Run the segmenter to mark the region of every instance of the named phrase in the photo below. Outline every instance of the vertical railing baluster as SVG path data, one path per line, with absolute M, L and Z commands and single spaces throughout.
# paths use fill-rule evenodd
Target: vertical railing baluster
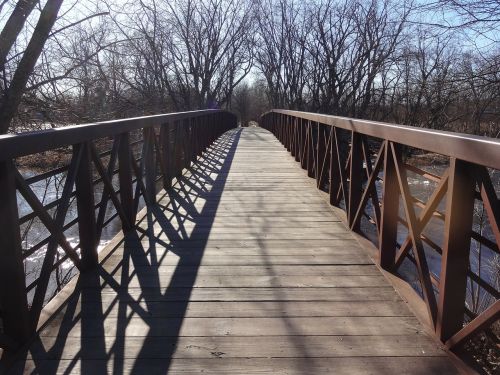
M 324 160 L 326 155 L 326 149 L 325 138 L 326 140 L 325 126 L 319 123 L 317 125 L 317 154 L 316 159 L 317 163 L 316 170 L 316 178 L 317 188 L 321 188 L 320 183 L 322 180 L 322 176 L 326 173 L 323 169 Z
M 154 204 L 156 199 L 156 163 L 154 149 L 154 142 L 155 132 L 153 127 L 143 129 L 143 134 L 145 145 L 143 159 L 144 157 L 145 175 L 145 180 L 146 194 L 145 201 L 151 204 Z
M 182 159 L 181 139 L 180 134 L 180 126 L 179 121 L 175 121 L 173 125 L 174 132 L 173 137 L 174 141 L 173 142 L 173 151 L 172 155 L 173 167 L 173 177 L 179 177 L 182 169 L 181 165 Z
M 15 179 L 14 174 L 15 166 L 11 160 L 0 161 L 0 196 L 2 200 L 0 208 L 0 313 L 5 333 L 13 342 L 16 346 L 21 344 L 30 336 L 30 321 L 26 291 L 26 286 L 22 253 Z
M 399 201 L 400 193 L 396 169 L 394 159 L 389 142 L 385 141 L 384 169 L 382 202 L 381 223 L 379 242 L 380 266 L 387 270 L 391 270 L 395 261 L 398 221 Z M 394 148 L 397 153 L 401 153 L 399 145 L 395 144 Z
M 349 176 L 350 174 L 349 187 L 349 201 L 347 205 L 348 213 L 348 224 L 352 231 L 359 231 L 360 219 L 354 224 L 354 219 L 361 200 L 362 193 L 363 163 L 362 138 L 360 134 L 353 131 L 351 133 L 351 158 Z
M 287 122 L 286 125 L 287 136 L 286 141 L 287 149 L 290 153 L 292 147 L 291 146 L 291 125 L 293 118 L 289 117 Z
M 329 201 L 331 205 L 336 206 L 338 205 L 337 194 L 340 188 L 341 184 L 341 178 L 340 174 L 338 156 L 336 136 L 335 128 L 332 125 L 330 128 L 330 166 L 329 164 L 330 169 L 329 178 L 330 176 L 329 189 Z
M 465 305 L 467 274 L 469 263 L 469 254 L 471 242 L 471 235 L 474 213 L 475 181 L 473 168 L 472 164 L 451 157 L 447 194 L 446 199 L 444 242 L 442 248 L 441 269 L 439 289 L 438 311 L 436 325 L 436 333 L 443 342 L 448 339 L 462 328 L 465 311 Z
M 294 144 L 295 150 L 295 161 L 298 162 L 300 161 L 300 131 L 299 122 L 300 120 L 296 117 L 292 119 L 294 126 L 295 132 L 294 130 L 295 135 L 294 140 L 295 146 Z
M 306 170 L 307 166 L 307 127 L 306 120 L 302 119 L 300 120 L 301 124 L 301 130 L 302 134 L 301 145 L 301 167 Z
M 184 153 L 184 159 L 183 168 L 187 169 L 190 167 L 191 163 L 191 148 L 190 150 L 191 143 L 190 145 L 191 137 L 191 123 L 190 119 L 185 119 L 183 125 L 184 130 L 183 134 Z
M 315 169 L 314 156 L 315 152 L 314 147 L 314 133 L 313 128 L 314 126 L 312 121 L 308 121 L 307 130 L 308 134 L 307 141 L 307 173 L 308 177 L 315 177 Z
M 196 136 L 196 147 L 194 153 L 194 162 L 196 163 L 199 157 L 202 155 L 203 151 L 203 139 L 205 135 L 203 124 L 203 118 L 198 116 L 195 120 Z
M 171 129 L 169 123 L 164 123 L 166 124 L 161 125 L 160 132 L 161 155 L 163 162 L 164 167 L 163 176 L 163 188 L 167 189 L 171 188 L 172 184 L 171 165 L 171 152 L 170 137 Z
M 126 231 L 133 229 L 135 225 L 134 203 L 133 196 L 133 188 L 132 179 L 131 160 L 132 156 L 130 146 L 130 138 L 129 133 L 123 133 L 119 135 L 118 159 L 119 163 L 119 175 L 120 197 L 121 204 L 123 208 L 124 213 L 128 220 L 128 222 L 122 222 L 122 226 L 125 232 Z
M 95 266 L 98 262 L 98 253 L 97 248 L 98 244 L 96 227 L 95 208 L 93 185 L 93 177 L 91 165 L 91 153 L 89 143 L 85 142 L 74 146 L 74 154 L 78 153 L 81 149 L 81 158 L 78 167 L 75 179 L 75 188 L 77 205 L 79 237 L 81 256 L 82 269 L 89 269 Z

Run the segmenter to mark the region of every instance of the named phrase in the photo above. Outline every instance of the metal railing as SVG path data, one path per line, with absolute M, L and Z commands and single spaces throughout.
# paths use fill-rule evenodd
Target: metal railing
M 472 264 L 470 253 L 473 242 L 498 260 L 500 241 L 500 202 L 491 176 L 500 169 L 500 140 L 391 124 L 286 110 L 272 110 L 261 117 L 261 126 L 271 131 L 317 183 L 318 188 L 329 193 L 330 204 L 343 208 L 349 228 L 368 237 L 378 250 L 379 265 L 383 268 L 397 275 L 403 264 L 410 262 L 416 271 L 418 281 L 415 295 L 425 301 L 430 323 L 441 341 L 449 348 L 453 350 L 500 319 L 500 290 L 482 273 L 477 271 L 477 264 Z M 438 173 L 413 165 L 407 156 L 409 152 L 422 154 L 423 151 L 444 156 L 442 172 Z M 408 176 L 418 177 L 434 188 L 425 201 L 412 193 Z M 486 308 L 476 312 L 470 307 L 470 288 L 477 291 L 490 302 Z M 480 204 L 488 230 L 480 230 L 474 213 Z M 439 236 L 424 233 L 430 221 L 441 221 Z
M 11 135 L 0 136 L 0 346 L 11 350 L 25 342 L 36 331 L 42 309 L 47 301 L 48 287 L 54 272 L 65 262 L 69 262 L 81 271 L 94 267 L 98 262 L 98 246 L 104 228 L 116 218 L 124 231 L 134 228 L 141 199 L 146 205 L 154 202 L 158 183 L 169 189 L 173 178 L 181 175 L 184 168 L 188 168 L 222 133 L 236 126 L 236 117 L 229 112 L 218 110 L 203 110 L 126 119 Z M 19 159 L 31 155 L 42 161 L 47 159 L 49 152 L 55 153 L 57 149 L 67 156 L 67 162 L 37 174 L 26 175 L 19 167 Z M 21 238 L 21 227 L 35 218 L 40 221 L 48 235 L 38 242 L 23 248 Z M 55 176 L 61 176 L 62 191 L 47 204 L 34 190 L 32 185 Z M 35 277 L 26 284 L 25 259 L 38 253 L 42 259 L 40 269 Z M 77 227 L 78 243 L 71 243 L 64 233 Z M 31 209 L 20 218 L 18 206 L 22 203 Z M 76 205 L 76 215 L 68 216 L 69 206 Z M 109 207 L 114 209 L 109 216 Z

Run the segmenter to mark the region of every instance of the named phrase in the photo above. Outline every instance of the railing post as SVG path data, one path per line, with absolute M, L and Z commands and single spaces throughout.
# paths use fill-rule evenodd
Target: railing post
M 316 178 L 317 188 L 321 189 L 320 183 L 326 174 L 326 169 L 327 168 L 323 169 L 324 164 L 326 164 L 325 160 L 326 152 L 326 144 L 325 146 L 326 135 L 325 126 L 319 123 L 317 125 L 317 146 L 316 165 L 317 163 L 316 170 Z
M 119 148 L 118 152 L 119 168 L 120 201 L 123 208 L 124 213 L 128 220 L 128 223 L 122 223 L 122 228 L 126 231 L 133 229 L 135 225 L 134 203 L 133 196 L 132 176 L 131 165 L 131 156 L 132 158 L 130 147 L 129 133 L 122 133 L 119 137 Z
M 164 169 L 163 174 L 163 186 L 166 190 L 172 187 L 171 164 L 171 158 L 170 135 L 171 129 L 169 124 L 166 123 L 161 126 L 160 131 L 161 155 L 163 162 Z
M 348 212 L 348 219 L 349 227 L 354 231 L 359 231 L 360 219 L 354 224 L 354 219 L 361 200 L 362 192 L 363 161 L 362 138 L 360 134 L 353 131 L 351 133 L 351 156 L 350 169 L 349 192 L 349 201 L 347 206 Z
M 21 344 L 28 339 L 30 332 L 29 310 L 27 302 L 25 278 L 22 254 L 16 191 L 13 162 L 9 160 L 0 162 L 0 196 L 2 200 L 0 208 L 0 315 L 4 328 L 4 333 L 17 344 Z
M 204 149 L 204 140 L 207 136 L 207 132 L 205 126 L 203 126 L 204 124 L 204 118 L 202 117 L 198 117 L 197 120 L 197 125 L 199 130 L 198 133 L 199 134 L 197 146 L 197 156 L 200 157 L 203 155 Z
M 182 173 L 183 166 L 182 165 L 183 158 L 182 135 L 182 124 L 180 121 L 176 121 L 174 127 L 175 131 L 174 136 L 174 146 L 173 159 L 175 167 L 174 168 L 174 177 L 180 177 Z
M 307 120 L 305 120 L 301 118 L 298 119 L 300 136 L 299 147 L 299 161 L 302 169 L 306 169 L 306 141 L 305 143 L 306 135 L 306 126 L 305 121 Z
M 308 121 L 307 129 L 308 135 L 307 140 L 307 165 L 306 163 L 307 173 L 308 177 L 315 177 L 315 170 L 314 172 L 315 165 L 314 156 L 315 152 L 314 147 L 314 136 L 313 125 L 312 121 Z
M 399 189 L 396 168 L 390 142 L 385 141 L 384 169 L 382 207 L 379 242 L 380 266 L 387 270 L 391 270 L 395 262 L 397 234 L 399 203 L 400 192 Z M 399 145 L 394 144 L 396 153 L 400 153 Z
M 77 205 L 80 246 L 82 265 L 83 269 L 88 269 L 94 266 L 98 263 L 97 241 L 94 197 L 93 186 L 93 178 L 91 166 L 91 156 L 89 144 L 86 142 L 73 146 L 73 152 L 76 156 L 81 150 L 81 157 L 75 178 L 75 185 Z
M 181 171 L 186 168 L 189 168 L 190 163 L 189 160 L 189 149 L 188 151 L 189 145 L 189 119 L 186 119 L 182 121 L 181 126 L 181 138 L 183 154 L 182 158 Z
M 191 141 L 191 161 L 196 164 L 198 154 L 199 146 L 199 139 L 201 135 L 200 133 L 199 124 L 199 118 L 193 118 L 192 121 L 192 133 L 193 137 Z
M 191 133 L 191 128 L 190 119 L 186 119 L 185 121 L 184 119 L 183 131 L 184 129 L 183 133 L 184 156 L 183 163 L 183 169 L 187 169 L 190 167 L 191 163 L 190 141 Z
M 154 149 L 154 139 L 155 135 L 154 128 L 150 127 L 143 130 L 143 134 L 145 145 L 144 151 L 145 179 L 146 194 L 147 196 L 145 200 L 150 204 L 154 204 L 156 199 L 156 163 Z
M 291 143 L 292 135 L 292 131 L 291 133 L 292 125 L 291 127 L 293 118 L 289 117 L 287 122 L 286 123 L 286 146 L 288 151 L 290 152 L 292 148 L 292 141 Z
M 330 169 L 329 178 L 330 176 L 329 187 L 329 201 L 332 206 L 337 206 L 338 204 L 337 194 L 340 188 L 341 184 L 341 179 L 339 166 L 337 146 L 336 133 L 335 129 L 332 125 L 330 128 L 330 166 L 329 164 Z
M 467 274 L 469 263 L 469 256 L 474 210 L 475 189 L 474 166 L 467 162 L 451 158 L 447 193 L 444 240 L 442 251 L 438 310 L 436 326 L 436 333 L 442 341 L 446 341 L 462 328 L 465 311 L 465 305 Z

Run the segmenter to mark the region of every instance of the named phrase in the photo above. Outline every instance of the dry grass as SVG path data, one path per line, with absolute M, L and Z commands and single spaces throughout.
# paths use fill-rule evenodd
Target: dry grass
M 495 375 L 500 373 L 500 322 L 497 321 L 487 330 L 481 332 L 474 336 L 463 348 L 463 353 L 476 368 L 476 369 L 482 373 L 490 375 Z

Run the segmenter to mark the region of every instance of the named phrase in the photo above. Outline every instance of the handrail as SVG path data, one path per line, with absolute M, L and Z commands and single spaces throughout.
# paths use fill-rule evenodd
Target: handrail
M 98 262 L 98 247 L 103 229 L 116 218 L 125 232 L 134 228 L 141 198 L 148 205 L 155 204 L 157 185 L 160 180 L 164 188 L 171 188 L 173 178 L 178 177 L 224 132 L 236 126 L 236 118 L 232 113 L 221 110 L 202 110 L 116 120 L 19 134 L 0 135 L 0 328 L 0 347 L 9 350 L 14 350 L 25 342 L 36 330 L 48 292 L 53 293 L 49 286 L 54 271 L 64 262 L 72 262 L 77 269 L 82 271 L 95 267 Z M 16 160 L 25 156 L 53 150 L 65 147 L 69 162 L 65 165 L 50 166 L 38 175 L 26 177 L 19 170 Z M 21 228 L 36 217 L 50 234 L 28 249 L 22 249 Z M 31 186 L 44 180 L 49 180 L 55 176 L 62 176 L 63 186 L 61 195 L 49 202 L 44 202 Z M 23 262 L 28 257 L 45 249 L 39 275 L 27 285 Z M 78 244 L 74 246 L 69 242 L 65 234 L 69 230 L 77 230 Z M 32 211 L 19 218 L 19 208 L 21 197 Z M 72 201 L 76 201 L 77 215 L 67 218 Z M 115 213 L 107 218 L 107 208 L 112 203 Z M 94 201 L 96 194 L 101 197 L 99 202 Z
M 112 136 L 121 133 L 157 126 L 160 124 L 205 116 L 210 114 L 223 113 L 226 111 L 220 110 L 199 110 L 195 111 L 181 112 L 114 120 L 78 125 L 67 126 L 51 129 L 13 134 L 0 135 L 0 160 L 23 156 L 41 152 L 64 146 L 83 142 L 99 138 Z
M 316 179 L 318 189 L 328 192 L 331 204 L 345 211 L 347 223 L 351 230 L 367 237 L 378 251 L 378 262 L 382 268 L 397 275 L 403 262 L 408 261 L 416 268 L 421 290 L 410 298 L 425 302 L 430 323 L 438 338 L 452 351 L 500 318 L 500 291 L 481 275 L 476 274 L 469 263 L 472 239 L 493 255 L 500 254 L 500 203 L 489 169 L 500 170 L 500 140 L 483 137 L 305 112 L 274 109 L 262 115 L 260 125 L 273 133 L 307 172 L 309 176 Z M 441 166 L 444 170 L 440 176 L 423 170 L 413 165 L 404 157 L 403 149 L 417 149 L 446 156 L 448 161 Z M 467 283 L 474 283 L 490 298 L 491 306 L 483 311 L 471 311 L 467 306 Z M 436 185 L 426 203 L 411 194 L 408 181 L 408 171 Z M 424 234 L 424 230 L 432 218 L 444 221 L 440 243 Z M 481 203 L 492 234 L 484 233 L 474 221 L 474 209 Z M 441 259 L 439 275 L 431 271 L 427 253 L 432 253 Z M 407 233 L 398 232 L 398 225 L 406 226 Z
M 300 118 L 304 120 L 312 121 L 369 136 L 379 138 L 432 152 L 441 154 L 500 170 L 500 139 L 472 135 L 447 131 L 441 131 L 430 129 L 373 121 L 306 112 L 278 109 L 274 109 L 262 115 L 265 116 L 270 113 L 276 113 Z

